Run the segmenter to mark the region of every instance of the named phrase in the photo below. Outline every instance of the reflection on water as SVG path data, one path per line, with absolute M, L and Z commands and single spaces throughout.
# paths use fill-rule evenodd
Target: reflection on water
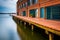
M 12 19 L 12 17 L 8 14 L 0 14 L 0 40 L 19 40 L 19 36 L 18 36 L 16 28 L 17 28 L 16 24 L 15 23 Z
M 17 29 L 20 36 L 21 36 L 22 40 L 48 40 L 48 38 L 47 38 L 42 35 L 40 35 L 42 34 L 36 31 L 33 31 L 32 33 L 31 29 L 27 28 L 30 26 L 26 26 L 21 23 L 17 25 Z M 28 25 L 28 24 L 27 23 L 27 25 Z

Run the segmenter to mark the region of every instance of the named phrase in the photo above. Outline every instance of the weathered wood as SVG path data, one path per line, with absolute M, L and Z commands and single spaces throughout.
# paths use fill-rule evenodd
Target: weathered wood
M 49 36 L 49 40 L 54 40 L 54 38 L 53 34 L 50 33 Z
M 25 17 L 14 15 L 12 15 L 16 18 L 21 19 L 21 20 L 29 23 L 35 25 L 40 28 L 45 29 L 43 30 L 48 30 L 50 32 L 55 34 L 60 35 L 60 24 L 59 26 L 60 22 L 60 21 L 56 21 L 43 19 L 39 18 L 33 18 Z M 53 25 L 52 26 L 52 24 L 53 24 Z M 33 30 L 33 27 L 32 28 Z

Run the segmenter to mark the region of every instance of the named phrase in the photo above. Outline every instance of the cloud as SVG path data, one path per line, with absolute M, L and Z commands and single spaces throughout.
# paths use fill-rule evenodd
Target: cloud
M 9 13 L 16 12 L 16 4 L 17 0 L 0 0 L 0 14 L 2 11 L 2 13 L 6 12 L 4 13 Z
M 14 7 L 13 9 L 6 7 L 0 6 L 0 13 L 16 13 L 16 9 Z

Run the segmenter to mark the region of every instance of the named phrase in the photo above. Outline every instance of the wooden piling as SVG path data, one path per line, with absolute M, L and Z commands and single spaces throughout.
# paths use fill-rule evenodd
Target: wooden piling
M 24 25 L 26 25 L 26 22 L 24 22 Z
M 53 34 L 49 33 L 49 40 L 55 40 L 52 38 L 54 38 Z
M 34 28 L 34 27 L 32 24 L 31 26 L 32 32 Z
M 45 32 L 48 36 L 49 32 L 46 30 L 45 31 Z
M 54 37 L 52 33 L 49 33 L 46 29 L 45 32 L 48 36 L 49 34 L 49 40 L 54 40 Z

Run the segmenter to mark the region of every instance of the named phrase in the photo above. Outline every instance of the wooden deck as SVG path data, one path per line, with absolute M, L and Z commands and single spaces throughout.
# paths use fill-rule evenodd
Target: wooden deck
M 29 23 L 37 26 L 38 27 L 50 32 L 54 33 L 55 34 L 60 35 L 60 21 L 50 20 L 40 18 L 36 18 L 26 17 L 21 16 L 13 15 L 14 17 L 18 18 L 18 19 Z

